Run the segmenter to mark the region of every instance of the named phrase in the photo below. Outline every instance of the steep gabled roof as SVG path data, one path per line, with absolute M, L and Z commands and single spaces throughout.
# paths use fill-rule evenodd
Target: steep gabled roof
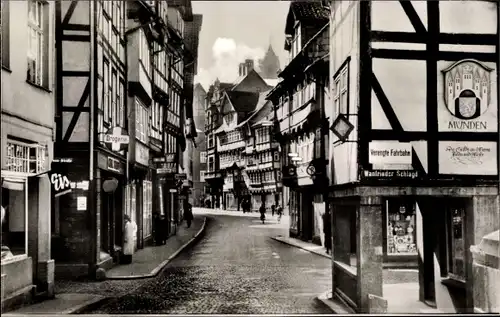
M 330 14 L 330 10 L 321 3 L 321 1 L 315 0 L 311 0 L 309 1 L 301 1 L 291 2 L 286 22 L 285 34 L 293 34 L 293 29 L 296 21 L 305 22 L 315 23 L 323 21 L 329 21 Z
M 233 84 L 229 83 L 225 83 L 221 82 L 219 85 L 219 89 L 222 91 L 228 90 L 233 88 Z
M 259 102 L 260 93 L 249 92 L 235 91 L 226 91 L 225 93 L 227 97 L 233 106 L 238 115 L 238 123 L 242 122 L 248 118 L 256 108 Z
M 255 110 L 250 113 L 245 120 L 241 122 L 238 126 L 238 127 L 242 126 L 247 123 L 250 123 L 252 119 L 253 118 L 259 113 L 266 104 L 268 102 L 269 102 L 266 98 L 268 93 L 271 91 L 269 90 L 264 92 L 259 93 L 259 98 Z
M 253 69 L 243 76 L 239 76 L 232 85 L 231 91 L 236 91 L 236 88 L 248 77 L 252 74 L 256 75 L 257 77 L 261 79 L 264 84 L 265 82 L 265 81 L 259 73 L 253 67 Z

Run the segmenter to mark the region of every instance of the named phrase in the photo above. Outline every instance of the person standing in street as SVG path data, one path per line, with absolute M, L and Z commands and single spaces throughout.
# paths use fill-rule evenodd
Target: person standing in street
M 276 207 L 274 203 L 271 207 L 272 216 L 274 216 L 275 212 L 275 209 Z
M 260 214 L 261 214 L 260 218 L 263 224 L 264 224 L 265 220 L 265 213 L 266 209 L 264 203 L 262 203 L 259 209 Z
M 187 208 L 184 209 L 184 213 L 183 217 L 186 221 L 187 225 L 187 228 L 190 228 L 192 221 L 194 217 L 193 216 L 192 210 L 192 206 L 189 202 L 187 205 Z
M 134 252 L 134 248 L 137 237 L 137 226 L 135 222 L 131 220 L 128 215 L 124 215 L 125 224 L 124 233 L 124 237 L 123 260 L 123 264 L 130 264 L 132 261 L 132 256 Z
M 325 238 L 325 243 L 326 253 L 329 255 L 332 247 L 331 227 L 330 215 L 329 211 L 327 206 L 327 208 L 325 212 L 322 216 L 323 224 L 323 230 Z
M 282 216 L 283 212 L 283 208 L 281 207 L 279 203 L 278 203 L 276 207 L 276 212 L 278 217 L 277 219 L 278 223 L 280 223 Z

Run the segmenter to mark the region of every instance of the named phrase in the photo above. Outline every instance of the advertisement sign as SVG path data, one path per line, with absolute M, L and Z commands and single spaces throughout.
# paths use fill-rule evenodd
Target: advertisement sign
M 149 163 L 149 149 L 145 146 L 139 142 L 135 142 L 135 160 L 136 162 L 147 166 Z
M 498 132 L 497 88 L 496 87 L 494 63 L 482 63 L 476 60 L 467 59 L 456 62 L 443 69 L 440 78 L 441 83 L 438 87 L 438 94 L 444 96 L 437 101 L 440 103 L 438 112 L 439 124 L 439 131 L 474 132 Z
M 77 199 L 77 209 L 78 211 L 82 211 L 87 210 L 87 197 L 83 196 L 78 196 Z
M 402 165 L 412 165 L 412 147 L 410 142 L 405 143 L 396 141 L 373 141 L 369 143 L 369 163 L 377 165 L 389 165 L 393 164 Z
M 108 130 L 104 136 L 103 141 L 108 148 L 112 151 L 117 151 L 115 152 L 121 151 L 127 149 L 129 142 L 129 136 L 126 130 L 120 127 L 113 127 Z
M 497 162 L 498 158 L 498 151 L 496 142 L 462 141 L 441 141 L 439 144 L 439 173 L 442 174 L 465 175 L 498 175 L 498 170 Z

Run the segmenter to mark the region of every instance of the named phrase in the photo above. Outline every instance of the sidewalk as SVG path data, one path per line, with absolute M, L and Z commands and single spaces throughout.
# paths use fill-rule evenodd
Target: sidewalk
M 419 313 L 423 314 L 430 313 L 441 313 L 439 310 L 431 308 L 418 300 L 419 285 L 418 282 L 418 270 L 408 269 L 400 269 L 384 268 L 383 275 L 384 284 L 383 289 L 384 298 L 387 299 L 387 313 Z M 331 255 L 327 254 L 324 247 L 297 239 L 284 236 L 270 237 L 275 240 L 307 251 L 326 258 L 331 259 Z M 356 313 L 342 301 L 336 298 L 332 298 L 332 291 L 318 295 L 317 300 L 323 303 L 331 309 L 335 314 L 351 314 Z
M 4 316 L 13 316 L 39 314 L 45 316 L 50 315 L 77 314 L 87 310 L 92 306 L 100 304 L 110 296 L 116 295 L 126 289 L 131 289 L 140 285 L 133 279 L 142 279 L 156 276 L 168 263 L 186 248 L 192 245 L 201 237 L 205 230 L 207 218 L 193 210 L 194 218 L 191 228 L 187 229 L 184 221 L 177 229 L 177 234 L 168 238 L 166 245 L 147 247 L 136 252 L 133 256 L 133 264 L 116 266 L 106 272 L 107 280 L 102 282 L 90 281 L 85 282 L 77 281 L 56 281 L 56 298 L 43 301 L 9 312 L 1 314 Z M 129 285 L 121 283 L 134 283 Z M 120 283 L 116 285 L 109 283 Z M 131 280 L 129 282 L 122 280 Z
M 195 218 L 190 228 L 186 228 L 185 222 L 178 226 L 176 235 L 169 237 L 166 244 L 161 246 L 150 246 L 137 251 L 133 256 L 132 263 L 127 265 L 117 265 L 106 272 L 106 279 L 133 279 L 153 277 L 157 275 L 163 268 L 185 248 L 195 241 L 196 238 L 204 231 L 205 227 L 206 218 L 196 217 L 197 213 L 194 209 L 193 212 Z

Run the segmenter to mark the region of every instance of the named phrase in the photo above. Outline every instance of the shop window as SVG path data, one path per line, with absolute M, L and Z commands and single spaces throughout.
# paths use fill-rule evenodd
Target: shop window
M 289 205 L 290 225 L 290 229 L 298 230 L 298 203 L 299 205 L 298 193 L 293 191 L 290 191 L 289 201 Z
M 416 205 L 414 201 L 395 199 L 388 199 L 385 204 L 386 208 L 387 230 L 387 255 L 417 255 L 416 244 L 416 232 L 415 228 L 416 220 Z
M 451 278 L 465 281 L 465 214 L 465 206 L 461 205 L 457 202 L 451 204 L 447 212 L 448 258 L 448 276 Z
M 145 238 L 149 237 L 152 233 L 152 182 L 150 181 L 143 181 L 143 234 L 144 238 Z
M 27 203 L 28 199 L 27 194 L 27 182 L 26 178 L 8 177 L 2 176 L 2 194 L 1 217 L 1 241 L 2 245 L 1 260 L 4 261 L 27 253 L 27 222 L 28 212 Z

